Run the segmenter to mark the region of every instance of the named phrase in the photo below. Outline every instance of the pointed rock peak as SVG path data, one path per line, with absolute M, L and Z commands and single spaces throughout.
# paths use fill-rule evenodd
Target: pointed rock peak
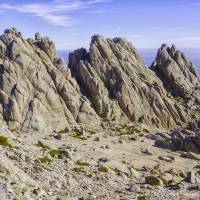
M 186 57 L 184 53 L 176 49 L 175 45 L 172 45 L 170 48 L 167 44 L 163 44 L 160 49 L 159 49 L 155 60 L 153 64 L 152 65 L 152 69 L 159 75 L 163 82 L 165 82 L 165 86 L 176 96 L 180 96 L 184 98 L 187 98 L 193 90 L 193 89 L 199 82 L 198 76 L 196 70 L 196 68 L 190 60 Z
M 115 43 L 118 43 L 123 44 L 124 43 L 128 43 L 128 42 L 125 38 L 121 38 L 117 37 L 113 39 L 114 44 Z
M 38 33 L 35 33 L 35 40 L 37 41 L 41 41 L 42 37 L 40 34 L 41 33 L 36 32 Z
M 92 36 L 91 39 L 91 44 L 92 44 L 101 40 L 105 40 L 104 36 L 103 36 L 99 34 L 96 34 Z
M 166 44 L 163 44 L 160 49 L 159 49 L 155 60 L 157 65 L 160 66 L 164 67 L 164 64 L 174 61 L 179 66 L 181 71 L 188 70 L 195 76 L 196 76 L 197 78 L 198 74 L 196 70 L 196 68 L 194 65 L 186 56 L 182 51 L 176 49 L 176 47 L 173 43 L 171 47 Z
M 35 36 L 35 44 L 41 49 L 46 52 L 46 53 L 50 58 L 53 61 L 57 56 L 57 52 L 55 47 L 55 43 L 54 42 L 50 40 L 50 38 L 46 36 L 44 37 L 41 36 L 40 33 L 36 33 Z
M 14 26 L 13 28 L 7 29 L 4 30 L 4 34 L 10 34 L 18 37 L 22 37 L 21 32 L 18 32 L 16 28 Z
M 169 46 L 167 45 L 169 44 L 164 43 L 164 45 L 163 43 L 158 51 L 158 55 L 161 54 L 168 54 L 172 57 L 174 57 L 175 53 L 177 52 L 176 47 L 173 43 L 171 47 Z

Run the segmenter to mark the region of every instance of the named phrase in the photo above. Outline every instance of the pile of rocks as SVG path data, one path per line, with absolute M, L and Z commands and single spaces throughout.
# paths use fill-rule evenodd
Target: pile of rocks
M 187 152 L 200 153 L 200 129 L 190 130 L 182 128 L 177 128 L 168 133 L 157 133 L 155 138 L 156 140 L 155 145 L 161 147 L 168 148 L 176 150 L 186 151 Z

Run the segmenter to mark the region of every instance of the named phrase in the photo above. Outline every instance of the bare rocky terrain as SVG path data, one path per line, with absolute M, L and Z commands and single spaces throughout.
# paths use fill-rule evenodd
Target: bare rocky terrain
M 26 39 L 14 28 L 6 30 L 0 37 L 0 152 L 0 190 L 3 190 L 0 199 L 35 200 L 97 200 L 118 200 L 162 200 L 166 199 L 177 200 L 200 200 L 200 125 L 199 121 L 200 99 L 200 81 L 195 67 L 189 59 L 174 46 L 162 45 L 151 67 L 146 66 L 134 46 L 123 38 L 107 39 L 99 35 L 92 36 L 89 52 L 83 48 L 76 50 L 69 55 L 69 63 L 67 64 L 57 56 L 55 45 L 49 38 L 36 33 L 34 39 Z

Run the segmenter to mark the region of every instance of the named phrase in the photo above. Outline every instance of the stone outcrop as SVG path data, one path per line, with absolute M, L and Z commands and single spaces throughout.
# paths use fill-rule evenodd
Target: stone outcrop
M 200 97 L 200 81 L 196 70 L 195 67 L 189 59 L 185 56 L 183 52 L 176 50 L 176 48 L 173 44 L 170 48 L 165 44 L 163 44 L 160 49 L 159 49 L 155 60 L 153 64 L 152 63 L 152 68 L 157 74 L 163 82 L 165 86 L 168 90 L 173 96 L 180 97 L 186 100 L 190 108 L 194 103 L 199 103 Z
M 155 145 L 159 147 L 172 149 L 173 150 L 177 150 L 182 151 L 191 152 L 199 154 L 200 152 L 200 130 L 197 126 L 196 128 L 192 130 L 184 128 L 177 128 L 167 133 L 160 133 L 156 134 L 155 139 Z
M 174 45 L 171 49 L 165 46 L 160 49 L 153 67 L 153 70 L 147 67 L 132 44 L 122 38 L 108 39 L 98 35 L 93 36 L 91 42 L 89 52 L 84 48 L 76 50 L 70 54 L 68 66 L 62 59 L 57 57 L 55 45 L 48 37 L 43 37 L 37 32 L 34 39 L 24 39 L 21 33 L 14 28 L 5 30 L 4 34 L 0 38 L 0 117 L 2 122 L 6 122 L 11 129 L 21 129 L 25 130 L 29 129 L 42 130 L 61 130 L 73 125 L 82 124 L 92 126 L 99 126 L 102 122 L 117 123 L 137 123 L 160 128 L 173 128 L 178 125 L 182 125 L 198 118 L 195 114 L 199 97 L 198 88 L 199 79 L 192 63 L 186 59 L 184 55 L 178 51 L 176 51 Z M 195 107 L 194 112 L 195 118 L 191 118 L 190 108 L 173 97 L 173 89 L 179 95 L 187 100 L 188 103 L 191 98 L 192 103 Z M 170 81 L 170 88 L 166 86 L 165 80 Z
M 90 103 L 80 92 L 79 87 L 76 82 L 71 76 L 70 71 L 65 63 L 57 57 L 54 43 L 47 38 L 36 34 L 35 39 L 23 39 L 16 29 L 8 29 L 0 38 L 0 47 L 1 51 L 0 58 L 0 105 L 1 119 L 6 121 L 10 128 L 14 129 L 19 128 L 25 129 L 48 130 L 52 130 L 63 129 L 70 125 L 73 125 L 77 123 L 85 123 L 90 124 L 91 120 L 94 124 L 98 123 L 98 118 Z
M 124 39 L 118 38 L 112 39 L 106 39 L 96 34 L 92 39 L 89 52 L 84 49 L 79 49 L 70 54 L 69 59 L 69 66 L 72 72 L 72 75 L 76 78 L 84 93 L 92 102 L 96 111 L 101 117 L 109 119 L 110 118 L 120 119 L 123 113 L 131 122 L 140 122 L 159 127 L 173 127 L 177 124 L 181 124 L 188 121 L 187 117 L 188 115 L 182 105 L 178 104 L 175 100 L 168 98 L 166 89 L 164 88 L 161 80 L 157 77 L 155 73 L 146 66 L 135 48 L 128 42 Z

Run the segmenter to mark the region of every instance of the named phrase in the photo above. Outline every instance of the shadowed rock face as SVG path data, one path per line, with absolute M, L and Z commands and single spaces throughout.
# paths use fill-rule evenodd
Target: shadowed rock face
M 171 128 L 185 123 L 191 120 L 190 110 L 185 105 L 170 97 L 168 88 L 164 82 L 165 78 L 170 80 L 170 84 L 180 95 L 185 97 L 189 94 L 190 88 L 196 88 L 198 84 L 198 78 L 194 66 L 178 51 L 163 46 L 159 51 L 154 68 L 155 72 L 145 66 L 137 51 L 132 45 L 124 39 L 119 38 L 111 39 L 106 39 L 98 35 L 93 36 L 91 41 L 89 53 L 84 49 L 79 49 L 70 54 L 68 67 L 63 60 L 57 57 L 54 43 L 47 37 L 43 37 L 37 32 L 34 39 L 23 39 L 21 35 L 16 29 L 12 28 L 5 31 L 0 38 L 0 111 L 1 121 L 7 123 L 11 129 L 19 128 L 23 129 L 50 130 L 60 130 L 72 125 L 83 124 L 95 126 L 99 125 L 102 121 L 106 121 L 118 123 L 126 123 L 130 122 L 141 123 L 152 126 L 157 127 Z M 171 71 L 165 69 L 169 61 L 173 63 L 172 67 L 169 63 Z M 182 80 L 180 81 L 173 81 L 168 77 L 174 77 L 173 80 Z M 193 89 L 194 96 L 198 89 Z M 161 71 L 163 76 L 158 76 Z M 193 101 L 193 105 L 196 105 L 196 101 Z M 181 88 L 185 86 L 184 90 Z

